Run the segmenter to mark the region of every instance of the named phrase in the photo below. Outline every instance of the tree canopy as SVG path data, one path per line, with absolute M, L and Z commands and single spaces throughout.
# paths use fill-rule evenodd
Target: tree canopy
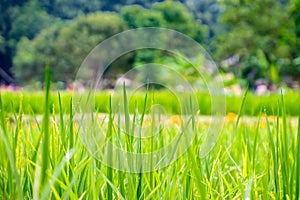
M 142 27 L 163 27 L 176 30 L 189 36 L 204 46 L 211 54 L 224 73 L 230 72 L 247 84 L 255 88 L 256 81 L 261 79 L 266 81 L 268 85 L 278 85 L 292 81 L 298 81 L 300 76 L 300 5 L 299 0 L 201 0 L 118 0 L 76 0 L 72 1 L 62 0 L 3 0 L 0 5 L 0 52 L 1 68 L 12 75 L 18 84 L 28 83 L 34 80 L 41 80 L 45 63 L 49 63 L 55 75 L 53 77 L 54 81 L 64 80 L 66 83 L 72 80 L 76 69 L 90 50 L 98 43 L 112 35 L 128 29 Z M 152 61 L 156 59 L 161 59 L 162 52 L 156 51 L 142 51 L 128 55 L 127 59 L 121 61 L 123 67 L 115 67 L 116 70 L 122 70 L 126 62 L 146 62 L 151 57 Z M 183 68 L 188 66 L 181 63 Z M 83 44 L 79 41 L 87 41 Z
M 194 21 L 192 16 L 182 4 L 173 2 L 164 2 L 155 4 L 149 10 L 138 5 L 128 6 L 121 9 L 121 14 L 110 12 L 98 12 L 86 15 L 82 14 L 71 21 L 62 21 L 54 23 L 54 25 L 41 31 L 35 38 L 23 37 L 17 46 L 17 52 L 13 62 L 14 64 L 13 71 L 17 81 L 21 84 L 30 82 L 34 80 L 42 80 L 43 76 L 43 67 L 47 62 L 50 66 L 53 73 L 53 81 L 62 81 L 68 83 L 72 82 L 80 65 L 91 50 L 102 41 L 111 36 L 129 28 L 148 27 L 164 27 L 174 29 L 184 33 L 196 40 L 200 42 L 204 40 L 206 33 L 206 27 Z M 114 63 L 115 65 L 119 64 L 119 71 L 123 69 L 127 69 L 131 61 L 142 62 L 148 59 L 159 59 L 162 52 L 154 52 L 150 51 L 140 51 L 127 56 L 127 59 L 120 59 L 118 63 Z M 113 70 L 118 70 L 116 66 Z
M 46 63 L 50 65 L 53 76 L 53 81 L 65 81 L 70 82 L 73 80 L 77 70 L 83 60 L 94 47 L 106 38 L 125 30 L 126 25 L 122 18 L 116 14 L 112 13 L 95 13 L 87 15 L 80 15 L 73 21 L 56 24 L 47 29 L 43 30 L 37 37 L 30 41 L 27 37 L 23 37 L 17 48 L 17 53 L 14 59 L 14 68 L 13 68 L 16 79 L 21 83 L 27 82 L 35 79 L 42 80 L 43 76 L 44 67 Z
M 279 79 L 285 75 L 289 68 L 294 67 L 293 62 L 293 48 L 295 41 L 294 27 L 288 5 L 286 1 L 268 0 L 243 0 L 238 1 L 234 0 L 223 0 L 224 13 L 222 13 L 221 22 L 226 25 L 227 29 L 224 34 L 219 35 L 216 48 L 215 56 L 220 61 L 235 56 L 239 59 L 237 62 L 231 64 L 229 71 L 233 71 L 238 76 L 247 79 L 251 86 L 254 86 L 255 80 L 262 78 L 267 80 L 271 84 L 276 84 L 280 81 Z

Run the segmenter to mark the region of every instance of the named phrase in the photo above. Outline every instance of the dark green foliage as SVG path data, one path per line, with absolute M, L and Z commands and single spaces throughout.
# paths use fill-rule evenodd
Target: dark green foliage
M 103 1 L 95 0 L 75 0 L 71 1 L 67 0 L 59 0 L 51 1 L 43 0 L 48 7 L 47 11 L 52 15 L 63 19 L 72 19 L 76 17 L 80 14 L 85 14 L 98 11 L 102 8 Z
M 91 13 L 102 11 L 117 11 L 129 28 L 144 27 L 165 27 L 179 31 L 191 37 L 205 46 L 219 63 L 232 56 L 239 57 L 238 61 L 229 65 L 223 65 L 223 70 L 233 72 L 237 77 L 246 79 L 251 89 L 255 85 L 256 79 L 265 79 L 268 84 L 280 85 L 284 81 L 291 79 L 297 81 L 300 76 L 300 57 L 299 52 L 300 32 L 299 1 L 295 0 L 288 1 L 284 0 L 279 1 L 273 0 L 238 1 L 232 0 L 219 1 L 195 0 L 166 1 L 158 0 L 123 0 L 104 1 L 94 0 L 89 1 L 83 0 L 68 1 L 64 0 L 34 0 L 12 1 L 3 0 L 0 5 L 0 52 L 1 68 L 15 76 L 17 84 L 29 83 L 35 85 L 37 80 L 42 83 L 44 70 L 43 66 L 47 62 L 56 66 L 60 69 L 60 73 L 52 73 L 53 81 L 63 80 L 64 84 L 70 81 L 76 72 L 77 67 L 73 66 L 86 56 L 86 52 L 92 48 L 88 46 L 102 40 L 112 34 L 103 33 L 102 39 L 91 37 L 90 32 L 68 24 L 76 24 L 80 18 Z M 78 40 L 85 41 L 82 52 L 76 48 Z M 144 59 L 143 53 L 138 53 L 137 60 L 131 54 L 131 59 L 139 62 Z M 145 52 L 155 59 L 163 56 L 159 54 Z M 60 31 L 64 28 L 74 28 L 74 31 Z M 112 19 L 111 24 L 121 25 L 120 24 Z M 123 65 L 122 60 L 117 66 Z
M 125 30 L 129 28 L 148 27 L 163 27 L 176 30 L 186 34 L 199 42 L 204 41 L 206 37 L 206 27 L 194 21 L 193 17 L 182 4 L 169 1 L 155 4 L 150 10 L 137 5 L 129 6 L 122 8 L 120 17 L 117 13 L 100 12 L 86 15 L 80 15 L 75 19 L 69 22 L 63 21 L 58 22 L 44 30 L 33 39 L 23 37 L 18 44 L 16 56 L 14 58 L 14 64 L 13 71 L 18 84 L 33 84 L 37 81 L 42 81 L 44 72 L 43 67 L 46 61 L 50 64 L 52 73 L 52 82 L 62 82 L 66 84 L 70 83 L 74 80 L 76 73 L 84 59 L 94 47 L 107 38 Z M 136 65 L 143 63 L 156 62 L 173 63 L 178 61 L 172 60 L 166 60 L 167 54 L 161 51 L 139 50 L 135 53 L 130 53 L 119 58 L 111 64 L 108 74 L 104 74 L 111 79 L 115 79 L 117 75 L 126 71 Z M 187 67 L 183 64 L 182 68 Z M 181 64 L 176 63 L 179 67 Z
M 199 42 L 203 42 L 207 37 L 207 27 L 200 23 L 194 20 L 193 16 L 189 13 L 187 9 L 183 4 L 176 2 L 168 1 L 154 4 L 151 9 L 146 9 L 141 6 L 136 5 L 123 7 L 121 11 L 121 15 L 127 23 L 130 28 L 145 27 L 163 27 L 175 30 L 185 34 L 189 36 Z
M 9 44 L 13 51 L 14 50 L 15 50 L 17 44 L 20 40 L 22 37 L 26 37 L 31 40 L 32 39 L 42 30 L 48 27 L 50 23 L 51 24 L 54 23 L 55 19 L 51 16 L 35 1 L 29 1 L 22 6 L 18 6 L 14 7 L 9 11 L 11 12 L 10 16 L 13 21 L 12 20 L 11 28 L 8 34 L 9 38 Z
M 75 19 L 74 21 L 66 22 L 52 26 L 48 29 L 43 30 L 38 36 L 31 41 L 26 38 L 22 39 L 17 48 L 17 53 L 14 59 L 14 66 L 13 70 L 18 83 L 28 83 L 36 80 L 41 81 L 43 77 L 43 67 L 47 61 L 51 66 L 52 80 L 53 82 L 62 81 L 68 84 L 74 80 L 76 73 L 84 59 L 92 49 L 102 41 L 111 36 L 126 29 L 126 23 L 116 14 L 112 13 L 95 13 L 86 16 L 82 15 Z
M 207 27 L 200 23 L 195 21 L 193 17 L 183 5 L 177 2 L 168 1 L 164 1 L 166 2 L 154 4 L 153 6 L 153 10 L 159 11 L 162 13 L 163 17 L 167 23 L 165 27 L 171 29 L 176 30 L 189 36 L 194 39 L 198 42 L 202 43 L 207 39 L 207 35 L 208 31 Z
M 221 17 L 221 23 L 227 26 L 227 31 L 223 34 L 219 34 L 218 39 L 215 43 L 215 58 L 221 61 L 232 56 L 238 56 L 238 61 L 227 66 L 223 66 L 225 70 L 234 72 L 236 76 L 247 80 L 252 88 L 254 83 L 257 79 L 265 79 L 270 84 L 278 85 L 282 80 L 279 79 L 284 76 L 290 76 L 293 78 L 297 77 L 298 71 L 293 60 L 299 56 L 299 50 L 297 55 L 293 55 L 296 38 L 294 31 L 294 24 L 287 1 L 267 0 L 243 1 L 225 0 L 222 4 L 224 11 Z

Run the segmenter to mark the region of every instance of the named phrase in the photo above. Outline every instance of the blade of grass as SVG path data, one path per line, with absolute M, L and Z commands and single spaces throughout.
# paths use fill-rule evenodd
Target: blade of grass
M 73 117 L 73 102 L 71 97 L 69 104 L 70 111 L 69 116 L 69 132 L 68 143 L 69 141 L 68 151 L 69 151 L 74 148 L 74 130 L 73 126 L 74 128 Z M 69 182 L 71 181 L 73 174 L 73 167 L 71 166 L 74 166 L 74 161 L 72 158 L 68 164 L 67 162 L 68 170 L 68 174 Z
M 7 136 L 7 127 L 6 123 L 4 110 L 3 108 L 2 95 L 0 91 L 0 111 L 1 123 L 1 127 L 5 136 Z
M 296 186 L 295 195 L 295 200 L 299 200 L 300 196 L 300 116 L 299 114 L 298 121 L 298 126 L 297 137 L 296 154 L 297 155 L 296 160 L 296 177 L 295 175 L 296 180 L 296 184 L 295 188 Z
M 112 145 L 108 145 L 107 148 L 107 157 L 109 166 L 107 166 L 107 177 L 109 181 L 108 183 L 107 181 L 107 198 L 108 200 L 112 200 L 113 199 L 112 192 L 112 188 L 110 183 L 114 184 L 113 183 L 113 169 L 110 166 L 112 166 L 113 164 L 113 160 L 112 155 L 113 157 L 113 152 Z M 112 144 L 112 140 L 113 122 L 112 111 L 111 98 L 111 94 L 109 97 L 109 115 L 108 128 L 107 132 L 106 137 L 110 144 L 111 142 Z
M 119 171 L 118 174 L 118 181 L 120 189 L 120 192 L 122 196 L 125 196 L 124 178 L 124 173 L 121 171 Z M 121 137 L 121 117 L 119 112 L 118 114 L 118 130 L 117 128 L 118 133 L 118 137 L 119 141 L 117 142 L 121 143 L 120 139 Z M 121 167 L 120 159 L 121 157 L 119 151 L 117 155 L 118 157 L 118 159 L 117 159 L 119 163 L 118 164 L 120 170 Z M 122 147 L 121 145 L 120 143 L 120 147 Z
M 155 130 L 155 112 L 154 108 L 155 110 L 154 104 L 155 106 L 155 99 L 154 90 L 152 87 L 152 100 L 151 104 L 153 107 L 152 113 L 150 113 L 151 115 L 152 120 L 151 125 L 151 132 L 153 133 Z M 150 188 L 154 188 L 155 183 L 154 182 L 153 173 L 151 170 L 150 175 Z M 153 152 L 154 150 L 154 137 L 151 137 L 150 139 L 150 143 L 151 147 L 150 148 L 150 152 Z M 153 168 L 153 158 L 151 155 L 150 160 L 150 167 Z M 147 89 L 148 90 L 149 88 L 149 84 L 148 82 Z M 163 139 L 159 140 L 162 142 L 163 142 Z
M 281 151 L 281 169 L 282 175 L 283 195 L 283 199 L 287 199 L 286 195 L 290 195 L 289 188 L 289 168 L 288 149 L 288 144 L 287 135 L 288 135 L 287 131 L 286 112 L 284 100 L 284 97 L 282 91 L 281 92 L 280 105 L 282 117 L 282 129 L 280 141 Z
M 43 136 L 42 145 L 43 143 L 42 150 L 42 155 L 41 172 L 40 176 L 42 185 L 46 182 L 47 172 L 48 167 L 49 163 L 49 155 L 50 151 L 49 147 L 50 137 L 49 132 L 50 114 L 49 107 L 50 101 L 49 103 L 50 97 L 50 68 L 49 64 L 46 65 L 45 74 L 44 88 L 45 96 L 44 112 L 43 119 Z
M 129 109 L 129 105 L 128 103 L 126 90 L 125 81 L 123 84 L 123 96 L 124 110 L 125 124 L 125 128 L 127 139 L 127 147 L 129 152 L 133 152 L 132 141 L 133 139 L 131 135 L 130 134 L 130 120 Z
M 63 114 L 62 104 L 60 92 L 58 92 L 58 97 L 59 109 L 60 125 L 61 143 L 64 147 L 65 144 L 65 126 Z
M 142 152 L 142 139 L 141 132 L 143 124 L 144 117 L 146 110 L 147 100 L 147 96 L 148 92 L 147 91 L 144 99 L 143 110 L 141 116 L 138 132 L 139 135 L 138 140 L 138 154 L 140 155 Z M 142 170 L 143 166 L 141 166 L 140 173 L 138 175 L 138 182 L 137 195 L 137 199 L 143 199 L 142 190 L 142 181 L 143 177 L 142 174 Z M 137 162 L 138 164 L 143 161 L 139 160 Z M 152 172 L 150 172 L 150 177 L 152 176 Z M 137 113 L 138 115 L 138 110 Z M 138 158 L 140 158 L 139 156 Z
M 235 126 L 235 131 L 236 133 L 237 129 L 242 113 L 242 111 L 244 107 L 248 92 L 248 87 L 247 87 L 243 95 L 242 102 L 238 112 L 237 118 Z
M 252 160 L 252 170 L 255 175 L 256 164 L 255 166 L 256 162 L 257 148 L 258 135 L 259 131 L 259 126 L 261 118 L 261 116 L 259 115 L 257 124 L 255 130 L 255 136 L 253 145 Z
M 14 154 L 17 166 L 18 168 L 18 160 L 21 158 L 16 158 L 17 155 L 19 155 L 19 152 L 16 152 L 21 149 L 18 146 L 18 141 L 20 141 L 20 139 L 19 134 L 22 129 L 22 125 L 23 109 L 23 103 L 24 97 L 23 92 L 20 98 L 19 106 L 19 110 L 17 118 L 17 124 L 14 135 L 13 148 L 15 150 L 15 154 Z
M 73 125 L 74 127 L 73 120 L 73 115 L 72 98 L 71 98 L 69 106 L 70 106 L 69 121 L 69 149 L 72 149 L 74 146 L 74 130 Z
M 271 129 L 271 125 L 268 119 L 268 116 L 266 110 L 265 113 L 265 117 L 267 126 L 269 142 L 270 144 L 272 157 L 273 159 L 273 172 L 274 178 L 275 190 L 277 197 L 278 199 L 279 197 L 279 185 L 278 168 L 278 164 L 277 153 L 275 143 L 273 137 L 273 135 Z

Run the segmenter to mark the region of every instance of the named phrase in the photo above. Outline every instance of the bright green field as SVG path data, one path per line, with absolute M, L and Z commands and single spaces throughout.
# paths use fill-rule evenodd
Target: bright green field
M 3 109 L 8 113 L 16 113 L 19 111 L 20 99 L 23 98 L 23 113 L 31 115 L 34 114 L 43 114 L 44 110 L 43 105 L 45 100 L 45 96 L 43 92 L 16 92 L 2 91 L 1 93 L 3 105 Z M 274 94 L 259 96 L 249 93 L 245 101 L 245 105 L 242 111 L 242 114 L 250 116 L 257 116 L 264 110 L 270 115 L 276 115 L 277 113 L 280 94 Z M 167 113 L 180 114 L 180 105 L 176 96 L 165 91 L 157 91 L 155 94 L 155 102 L 163 106 Z M 292 116 L 299 116 L 300 100 L 300 92 L 289 91 L 283 95 L 286 106 L 286 114 Z M 104 113 L 108 113 L 109 91 L 95 92 L 95 109 L 99 112 Z M 201 115 L 211 115 L 211 94 L 203 93 L 196 94 Z M 239 112 L 243 97 L 233 96 L 227 96 L 220 97 L 226 99 L 226 113 L 237 113 Z M 135 95 L 129 100 L 129 110 L 132 114 L 135 109 L 136 101 L 140 111 L 143 109 L 142 107 L 144 99 L 145 93 L 141 92 L 133 94 Z M 69 106 L 73 93 L 62 91 L 60 94 L 64 114 L 68 114 L 70 110 L 70 106 Z M 59 109 L 58 92 L 52 91 L 50 96 L 51 112 L 59 113 Z
M 191 120 L 184 123 L 178 115 L 168 116 L 163 127 L 157 127 L 158 117 L 145 112 L 141 106 L 142 113 L 130 113 L 131 107 L 124 96 L 125 112 L 121 114 L 125 119 L 123 128 L 119 119 L 120 115 L 111 115 L 109 102 L 109 94 L 99 92 L 96 106 L 101 113 L 105 111 L 109 114 L 101 114 L 93 122 L 112 143 L 121 147 L 127 151 L 136 153 L 145 152 L 152 152 L 167 145 L 170 140 L 177 135 L 186 131 L 188 122 L 195 134 L 191 145 L 183 155 L 166 167 L 145 173 L 127 173 L 105 166 L 91 154 L 83 143 L 81 137 L 83 133 L 79 122 L 70 110 L 70 93 L 62 93 L 60 101 L 56 93 L 24 93 L 24 96 L 12 93 L 3 93 L 0 108 L 0 199 L 299 199 L 300 183 L 300 133 L 296 117 L 288 117 L 292 115 L 298 115 L 299 94 L 293 93 L 289 97 L 285 96 L 275 95 L 264 97 L 256 97 L 250 94 L 244 99 L 236 97 L 228 97 L 227 108 L 228 113 L 223 123 L 223 127 L 216 145 L 206 156 L 200 156 L 200 150 L 203 140 L 201 136 L 207 132 L 210 124 L 200 116 L 195 115 L 191 116 Z M 141 134 L 148 133 L 153 136 L 146 141 L 142 141 L 137 138 L 127 136 L 134 132 Z M 144 95 L 136 97 L 146 105 L 149 100 Z M 241 107 L 241 113 L 257 116 L 249 118 L 234 114 L 239 112 Z M 159 98 L 161 94 L 157 94 L 158 100 L 162 104 L 171 99 Z M 97 144 L 97 133 L 88 141 Z M 273 115 L 260 114 L 264 108 Z M 166 109 L 176 114 L 176 108 L 171 107 Z M 200 101 L 205 102 L 206 95 L 200 96 Z

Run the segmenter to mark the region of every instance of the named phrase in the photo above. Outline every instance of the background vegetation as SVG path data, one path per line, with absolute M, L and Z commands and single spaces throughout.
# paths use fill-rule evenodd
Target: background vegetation
M 7 113 L 17 113 L 20 107 L 19 102 L 22 98 L 24 104 L 22 110 L 24 114 L 35 115 L 41 115 L 44 111 L 41 105 L 46 101 L 42 92 L 11 92 L 7 91 L 1 93 L 3 108 Z M 259 96 L 252 94 L 248 94 L 246 101 L 244 103 L 244 108 L 241 114 L 248 116 L 258 116 L 266 112 L 269 115 L 278 115 L 278 103 L 280 99 L 279 95 L 275 94 Z M 172 95 L 167 91 L 162 90 L 155 93 L 155 101 L 154 103 L 162 106 L 167 114 L 180 115 L 182 108 L 178 99 L 180 95 L 184 95 L 184 93 L 177 93 L 178 96 Z M 300 94 L 292 91 L 289 91 L 284 94 L 284 98 L 286 103 L 286 114 L 290 116 L 297 116 L 299 115 L 300 101 Z M 201 115 L 211 115 L 211 98 L 219 98 L 216 96 L 212 96 L 207 93 L 198 93 L 197 97 L 199 109 Z M 226 98 L 226 112 L 230 115 L 232 114 L 237 115 L 243 100 L 242 96 L 223 96 L 220 98 Z M 107 113 L 109 98 L 110 94 L 105 91 L 95 93 L 95 109 L 101 113 Z M 134 95 L 129 100 L 129 112 L 134 113 L 137 109 L 142 113 L 145 93 L 143 92 L 134 93 Z M 70 109 L 69 105 L 73 94 L 72 92 L 60 92 L 61 102 L 64 114 L 70 114 Z M 53 107 L 49 109 L 51 112 L 55 111 L 54 114 L 59 112 L 58 107 L 59 109 L 58 93 L 52 91 L 51 95 L 50 102 Z M 114 98 L 121 98 L 118 93 Z M 150 100 L 147 104 L 151 104 Z
M 44 91 L 22 91 L 14 92 L 1 90 L 0 99 L 0 199 L 219 199 L 300 199 L 300 120 L 293 116 L 299 116 L 300 93 L 286 89 L 279 95 L 275 93 L 258 96 L 251 93 L 244 97 L 226 95 L 226 115 L 222 125 L 222 130 L 214 147 L 203 156 L 203 141 L 211 125 L 205 116 L 210 114 L 211 98 L 218 98 L 217 94 L 197 93 L 199 113 L 190 117 L 185 125 L 181 119 L 180 107 L 175 96 L 162 89 L 153 92 L 152 100 L 145 92 L 137 92 L 130 98 L 119 99 L 124 105 L 124 111 L 112 113 L 109 90 L 95 93 L 95 117 L 86 123 L 94 125 L 90 131 L 92 138 L 87 137 L 81 140 L 86 133 L 74 110 L 71 91 L 58 92 L 50 86 L 50 74 L 48 69 L 44 79 L 44 65 L 51 67 L 52 79 L 54 88 L 64 88 L 73 81 L 77 69 L 88 52 L 100 42 L 112 35 L 131 28 L 155 26 L 171 28 L 185 33 L 204 46 L 219 64 L 226 87 L 234 84 L 249 85 L 251 90 L 259 81 L 268 86 L 299 86 L 300 66 L 300 0 L 182 0 L 178 1 L 138 0 L 1 0 L 0 7 L 0 68 L 14 76 L 14 82 L 1 79 L 1 84 L 29 85 L 32 89 L 40 89 L 44 86 Z M 193 131 L 195 138 L 185 138 L 192 142 L 186 153 L 166 167 L 147 173 L 128 173 L 106 166 L 93 155 L 86 141 L 96 144 L 104 138 L 128 152 L 139 153 L 150 152 L 166 147 L 174 136 L 180 136 L 187 131 Z M 110 65 L 116 73 L 121 73 L 140 63 L 151 61 L 168 62 L 172 66 L 180 67 L 180 72 L 190 67 L 187 63 L 176 59 L 170 60 L 160 56 L 161 51 L 145 51 L 131 52 Z M 161 114 L 145 108 L 155 103 L 160 104 L 166 112 Z M 152 136 L 145 140 L 131 135 L 148 133 Z M 99 137 L 99 128 L 106 137 Z M 125 129 L 120 118 L 124 116 Z M 185 95 L 179 91 L 176 95 Z M 4 74 L 0 69 L 1 78 Z

